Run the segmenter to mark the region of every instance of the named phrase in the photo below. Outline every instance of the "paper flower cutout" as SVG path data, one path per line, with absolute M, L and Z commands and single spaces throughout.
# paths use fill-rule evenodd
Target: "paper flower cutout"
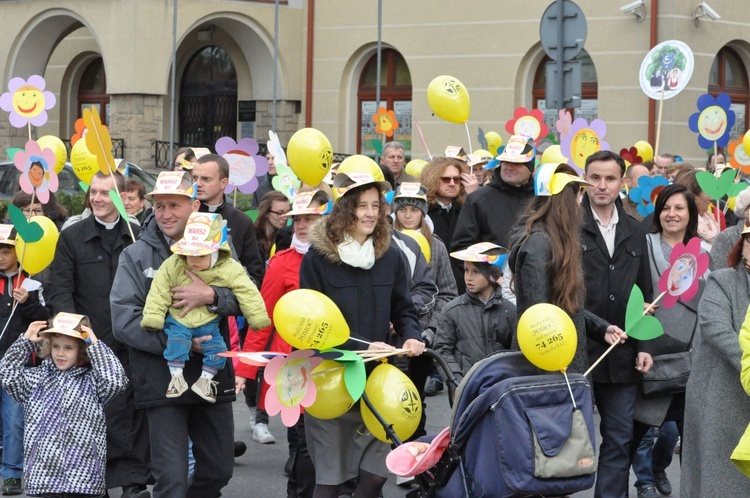
M 384 134 L 388 137 L 392 137 L 395 130 L 400 126 L 393 110 L 388 110 L 383 107 L 379 107 L 378 111 L 373 116 L 373 120 L 376 125 L 376 131 L 380 134 Z
M 269 130 L 269 140 L 267 143 L 267 147 L 274 159 L 274 163 L 276 170 L 276 175 L 272 180 L 272 185 L 274 189 L 284 194 L 291 202 L 296 195 L 301 185 L 300 181 L 293 171 L 287 164 L 286 156 L 277 135 L 271 130 Z
M 272 359 L 265 368 L 264 380 L 270 385 L 270 389 L 266 392 L 265 403 L 266 409 L 270 416 L 281 413 L 281 419 L 285 426 L 290 427 L 294 426 L 299 419 L 300 411 L 300 406 L 307 407 L 314 403 L 317 394 L 315 384 L 310 376 L 313 370 L 324 360 L 320 357 L 315 356 L 316 350 L 297 350 L 285 357 L 279 356 Z
M 714 142 L 720 147 L 725 147 L 729 141 L 729 133 L 735 122 L 735 113 L 730 108 L 731 100 L 728 94 L 722 93 L 715 98 L 709 94 L 703 94 L 698 98 L 696 104 L 699 111 L 691 115 L 688 121 L 688 124 L 691 131 L 698 133 L 698 142 L 700 147 L 704 149 L 709 149 L 714 147 Z
M 47 122 L 48 116 L 46 111 L 54 107 L 56 99 L 52 92 L 44 90 L 46 85 L 44 78 L 38 75 L 32 75 L 28 80 L 18 77 L 11 79 L 8 85 L 8 92 L 3 93 L 0 97 L 0 108 L 10 113 L 9 120 L 11 125 L 17 128 L 25 127 L 28 123 L 35 126 L 42 126 Z
M 606 124 L 600 119 L 596 119 L 589 123 L 583 118 L 579 118 L 572 122 L 570 129 L 570 133 L 562 136 L 560 146 L 563 156 L 569 158 L 568 164 L 574 167 L 578 173 L 583 173 L 585 165 L 586 158 L 590 155 L 600 150 L 610 150 L 609 144 L 603 140 L 606 133 Z
M 650 177 L 645 175 L 638 178 L 638 186 L 630 190 L 628 195 L 631 201 L 636 204 L 638 213 L 644 217 L 654 212 L 654 199 L 652 195 L 653 191 L 658 187 L 663 187 L 669 183 L 664 177 L 660 176 Z
M 268 173 L 269 165 L 265 157 L 257 155 L 259 148 L 258 142 L 250 138 L 245 138 L 237 142 L 229 136 L 218 139 L 215 145 L 216 152 L 227 160 L 230 168 L 229 181 L 224 193 L 230 193 L 236 189 L 245 194 L 252 194 L 258 187 L 258 178 Z
M 30 140 L 25 144 L 25 150 L 16 153 L 13 160 L 16 167 L 21 173 L 19 181 L 20 188 L 27 194 L 33 194 L 36 190 L 36 195 L 41 203 L 47 203 L 49 200 L 49 191 L 55 192 L 58 188 L 59 184 L 57 175 L 54 170 L 54 166 L 56 162 L 55 152 L 48 148 L 42 150 L 36 141 Z
M 730 164 L 735 170 L 740 169 L 743 174 L 750 174 L 750 158 L 743 144 L 743 136 L 740 136 L 736 141 L 730 142 L 727 148 L 727 151 L 730 156 L 729 160 Z
M 519 107 L 515 109 L 513 119 L 506 122 L 506 131 L 512 135 L 519 135 L 534 139 L 537 144 L 539 143 L 539 138 L 544 137 L 548 134 L 549 130 L 548 126 L 544 123 L 544 119 L 542 111 L 538 109 L 534 109 L 530 111 L 523 107 Z
M 626 166 L 630 166 L 632 164 L 642 164 L 643 160 L 641 156 L 639 156 L 637 148 L 633 146 L 632 148 L 626 149 L 624 148 L 620 150 L 619 155 L 625 160 Z
M 83 138 L 87 131 L 83 118 L 80 118 L 76 120 L 74 125 L 75 131 L 70 140 L 71 147 L 77 143 L 77 141 Z
M 690 301 L 697 293 L 699 286 L 698 279 L 704 275 L 709 266 L 709 255 L 700 252 L 700 241 L 699 237 L 693 237 L 687 244 L 679 243 L 673 247 L 670 257 L 670 268 L 661 275 L 658 286 L 660 292 L 666 292 L 663 302 L 664 306 L 668 308 L 673 306 L 680 297 L 685 302 Z
M 481 149 L 489 150 L 488 149 L 488 144 L 487 139 L 486 139 L 484 130 L 480 127 L 478 127 L 478 130 L 477 139 L 479 143 Z
M 572 122 L 572 116 L 567 110 L 561 109 L 558 114 L 559 119 L 556 121 L 555 126 L 561 137 L 564 135 L 569 135 Z

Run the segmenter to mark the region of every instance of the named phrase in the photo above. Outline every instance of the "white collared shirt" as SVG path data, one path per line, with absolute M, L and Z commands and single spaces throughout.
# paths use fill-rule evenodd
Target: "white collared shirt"
M 615 205 L 612 205 L 613 212 L 608 225 L 604 225 L 595 210 L 591 207 L 593 216 L 602 235 L 604 240 L 610 257 L 612 257 L 614 252 L 615 246 L 616 227 L 619 221 L 619 215 Z

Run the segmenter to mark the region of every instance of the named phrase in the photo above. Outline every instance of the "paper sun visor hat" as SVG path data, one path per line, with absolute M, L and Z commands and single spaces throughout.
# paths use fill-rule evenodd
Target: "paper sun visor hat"
M 16 246 L 16 233 L 14 230 L 14 226 L 9 224 L 0 224 L 0 245 L 9 245 Z
M 431 443 L 419 442 L 408 442 L 399 446 L 391 451 L 386 458 L 386 465 L 390 472 L 401 477 L 411 477 L 423 473 L 433 467 L 440 459 L 443 454 L 450 444 L 450 437 L 449 428 L 445 428 L 435 436 Z
M 192 181 L 190 173 L 183 171 L 164 171 L 159 174 L 155 183 L 153 191 L 145 195 L 147 197 L 155 195 L 180 195 L 187 196 L 191 198 L 196 198 L 197 192 L 197 186 Z
M 88 339 L 88 334 L 80 327 L 83 326 L 91 327 L 89 318 L 85 315 L 74 314 L 65 312 L 60 312 L 52 319 L 48 328 L 39 332 L 39 335 L 56 333 L 85 341 Z
M 185 256 L 199 256 L 208 255 L 218 251 L 220 247 L 227 239 L 227 225 L 219 213 L 210 213 L 192 212 L 185 227 L 183 238 L 171 246 L 171 252 Z
M 741 230 L 741 235 L 749 234 L 750 232 L 750 225 L 746 224 L 743 227 L 742 232 Z
M 527 163 L 534 160 L 536 151 L 533 139 L 528 138 L 520 135 L 512 135 L 509 139 L 502 153 L 495 158 L 500 162 L 523 163 Z
M 481 242 L 472 245 L 463 250 L 453 252 L 449 255 L 456 259 L 464 261 L 488 263 L 493 265 L 502 267 L 506 262 L 508 255 L 508 249 L 493 243 L 487 242 Z
M 466 162 L 468 158 L 468 156 L 464 149 L 458 146 L 449 146 L 445 149 L 444 156 L 446 157 L 453 158 L 461 161 Z
M 321 215 L 328 214 L 332 207 L 327 194 L 321 190 L 298 193 L 292 203 L 291 210 L 283 215 L 285 217 L 309 214 L 314 215 Z M 321 201 L 321 205 L 310 207 L 314 200 L 318 200 Z
M 189 149 L 183 156 L 181 165 L 183 169 L 189 171 L 193 169 L 193 165 L 192 161 L 184 158 L 191 155 L 195 157 L 195 160 L 199 159 L 203 156 L 212 153 L 208 148 L 203 148 L 195 147 Z
M 534 180 L 535 196 L 551 196 L 560 193 L 569 183 L 574 182 L 585 184 L 587 183 L 584 179 L 570 173 L 556 172 L 555 171 L 559 165 L 558 163 L 547 163 L 539 166 L 535 171 Z
M 338 199 L 351 190 L 358 187 L 369 184 L 376 184 L 381 192 L 387 192 L 392 190 L 390 183 L 383 181 L 376 181 L 373 176 L 367 173 L 352 171 L 350 172 L 338 172 L 334 178 L 333 187 L 332 189 L 336 198 Z

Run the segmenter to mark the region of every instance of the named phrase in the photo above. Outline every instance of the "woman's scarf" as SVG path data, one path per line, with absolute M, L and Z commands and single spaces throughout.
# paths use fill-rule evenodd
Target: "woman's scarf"
M 371 237 L 367 238 L 364 244 L 360 244 L 355 240 L 349 234 L 345 233 L 343 242 L 338 245 L 337 249 L 339 256 L 343 262 L 351 266 L 361 268 L 367 270 L 373 266 L 375 261 L 375 254 L 373 242 Z

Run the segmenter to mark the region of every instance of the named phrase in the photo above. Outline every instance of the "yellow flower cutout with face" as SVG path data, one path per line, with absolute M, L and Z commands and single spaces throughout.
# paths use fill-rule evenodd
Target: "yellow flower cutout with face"
M 26 85 L 21 87 L 13 94 L 12 103 L 14 111 L 20 116 L 29 119 L 35 117 L 45 110 L 45 99 L 44 92 L 34 86 Z
M 711 141 L 717 140 L 725 133 L 727 126 L 727 115 L 725 111 L 721 106 L 715 105 L 708 107 L 701 112 L 698 118 L 698 126 L 702 136 Z

